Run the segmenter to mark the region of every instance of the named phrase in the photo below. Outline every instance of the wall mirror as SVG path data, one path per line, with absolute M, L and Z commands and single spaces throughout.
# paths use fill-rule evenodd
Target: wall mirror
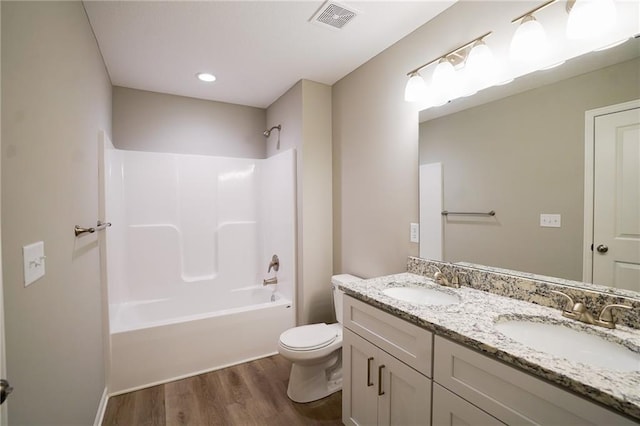
M 442 240 L 442 260 L 450 262 L 466 262 L 582 282 L 584 247 L 592 244 L 584 239 L 585 203 L 585 111 L 634 100 L 640 98 L 640 38 L 634 38 L 621 45 L 604 51 L 590 53 L 573 59 L 554 69 L 536 72 L 520 78 L 508 85 L 489 88 L 472 97 L 459 99 L 439 108 L 432 108 L 420 112 L 419 164 L 441 164 L 441 209 L 450 211 L 471 212 L 496 212 L 495 216 L 432 216 L 429 223 L 421 223 L 421 228 L 432 226 L 434 221 L 441 220 Z M 424 202 L 437 206 L 438 191 L 426 187 L 420 180 L 421 216 Z M 542 214 L 560 215 L 560 227 L 540 227 Z M 640 173 L 635 165 L 635 189 L 640 192 Z M 640 158 L 640 143 L 636 140 L 636 155 Z M 609 287 L 612 283 L 593 281 Z

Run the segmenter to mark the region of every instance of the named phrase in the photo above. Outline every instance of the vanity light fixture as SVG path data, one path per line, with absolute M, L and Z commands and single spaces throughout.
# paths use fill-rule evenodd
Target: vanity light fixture
M 483 39 L 492 33 L 488 32 L 453 50 L 414 69 L 407 73 L 409 79 L 405 88 L 405 100 L 411 102 L 425 101 L 431 106 L 439 106 L 457 97 L 471 95 L 477 91 L 477 87 L 472 87 L 467 83 L 475 78 L 470 75 L 469 70 L 462 71 L 467 65 L 468 59 L 472 51 L 482 46 L 473 56 L 477 57 L 471 61 L 472 69 L 479 71 L 488 67 L 487 62 L 492 60 L 493 56 Z M 437 62 L 430 84 L 428 86 L 418 72 Z
M 422 100 L 427 94 L 428 89 L 426 83 L 423 78 L 416 70 L 415 72 L 411 74 L 409 80 L 406 85 L 405 90 L 405 101 L 410 102 L 416 102 Z
M 540 70 L 549 70 L 557 67 L 564 64 L 567 61 L 561 60 L 563 61 L 556 62 L 545 66 L 539 69 Z
M 549 42 L 544 27 L 535 19 L 534 14 L 556 2 L 556 0 L 551 0 L 513 19 L 512 23 L 521 22 L 516 30 L 510 44 L 510 54 L 511 58 L 517 61 L 530 63 L 542 60 L 549 53 Z
M 204 82 L 213 82 L 217 79 L 216 78 L 213 74 L 209 73 L 201 72 L 196 74 L 196 77 L 200 80 Z
M 613 28 L 617 20 L 617 12 L 615 4 L 613 0 L 569 0 L 566 5 L 566 9 L 569 14 L 566 30 L 567 38 L 576 40 L 592 38 L 602 35 L 612 28 Z
M 449 100 L 455 97 L 455 93 L 459 85 L 459 75 L 450 59 L 447 57 L 443 57 L 438 62 L 433 72 L 431 89 L 439 93 L 440 96 Z
M 594 49 L 594 53 L 596 51 L 602 51 L 621 45 L 628 41 L 630 38 L 627 37 L 627 38 L 622 39 L 617 41 L 603 46 L 598 48 Z
M 480 39 L 474 43 L 467 57 L 464 69 L 469 81 L 469 83 L 476 87 L 481 86 L 487 86 L 495 84 L 497 77 L 497 68 L 495 59 L 492 51 L 486 44 L 484 40 Z

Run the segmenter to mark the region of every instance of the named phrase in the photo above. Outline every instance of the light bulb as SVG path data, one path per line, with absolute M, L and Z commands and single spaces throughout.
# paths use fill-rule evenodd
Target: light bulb
M 471 84 L 477 88 L 483 88 L 494 84 L 497 73 L 497 66 L 491 49 L 481 40 L 480 40 L 475 43 L 466 60 L 464 69 L 469 84 Z
M 434 90 L 428 90 L 426 95 L 423 100 L 422 104 L 420 105 L 420 109 L 427 109 L 433 107 L 438 107 L 446 104 L 449 100 L 444 97 L 442 93 Z
M 517 29 L 511 41 L 510 50 L 510 55 L 514 60 L 524 62 L 530 62 L 539 61 L 547 55 L 549 49 L 549 45 L 545 30 L 539 22 L 531 15 L 526 15 Z
M 584 39 L 597 37 L 605 33 L 614 26 L 617 18 L 617 13 L 615 3 L 611 0 L 576 0 L 569 13 L 566 31 L 568 39 Z
M 415 102 L 421 100 L 426 96 L 427 90 L 427 86 L 424 80 L 417 71 L 416 73 L 412 73 L 405 87 L 405 101 L 410 102 Z
M 444 98 L 450 100 L 456 97 L 456 93 L 458 89 L 458 76 L 454 67 L 450 61 L 445 58 L 442 58 L 434 70 L 432 80 L 432 89 L 438 92 L 439 94 L 438 98 Z
M 604 45 L 601 47 L 594 49 L 594 52 L 597 52 L 609 49 L 624 44 L 628 39 L 629 41 L 629 37 L 624 37 L 626 38 Z
M 196 74 L 196 77 L 200 80 L 204 82 L 213 82 L 217 79 L 216 78 L 213 74 L 203 72 L 201 73 Z
M 562 60 L 557 62 L 556 62 L 545 66 L 539 69 L 541 71 L 545 70 L 549 70 L 557 67 L 562 65 L 567 61 Z

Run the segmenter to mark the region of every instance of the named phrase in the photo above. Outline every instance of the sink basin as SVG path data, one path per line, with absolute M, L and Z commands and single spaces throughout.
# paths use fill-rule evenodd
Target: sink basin
M 459 297 L 445 292 L 427 288 L 417 287 L 395 287 L 391 288 L 387 288 L 381 292 L 392 298 L 403 301 L 423 305 L 448 305 L 460 303 Z
M 595 334 L 570 328 L 561 324 L 545 322 L 536 322 L 524 320 L 511 320 L 504 322 L 498 322 L 493 325 L 502 334 L 533 349 L 570 360 L 587 364 L 597 368 L 627 372 L 640 370 L 640 354 L 632 351 L 622 345 L 607 340 Z

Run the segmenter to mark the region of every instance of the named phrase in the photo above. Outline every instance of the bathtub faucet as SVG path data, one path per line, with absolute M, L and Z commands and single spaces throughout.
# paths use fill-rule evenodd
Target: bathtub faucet
M 279 259 L 277 255 L 275 254 L 274 254 L 268 268 L 268 272 L 271 272 L 272 267 L 276 273 L 279 269 Z
M 277 284 L 278 282 L 277 277 L 271 277 L 273 278 L 264 279 L 263 282 L 263 286 L 272 285 Z

